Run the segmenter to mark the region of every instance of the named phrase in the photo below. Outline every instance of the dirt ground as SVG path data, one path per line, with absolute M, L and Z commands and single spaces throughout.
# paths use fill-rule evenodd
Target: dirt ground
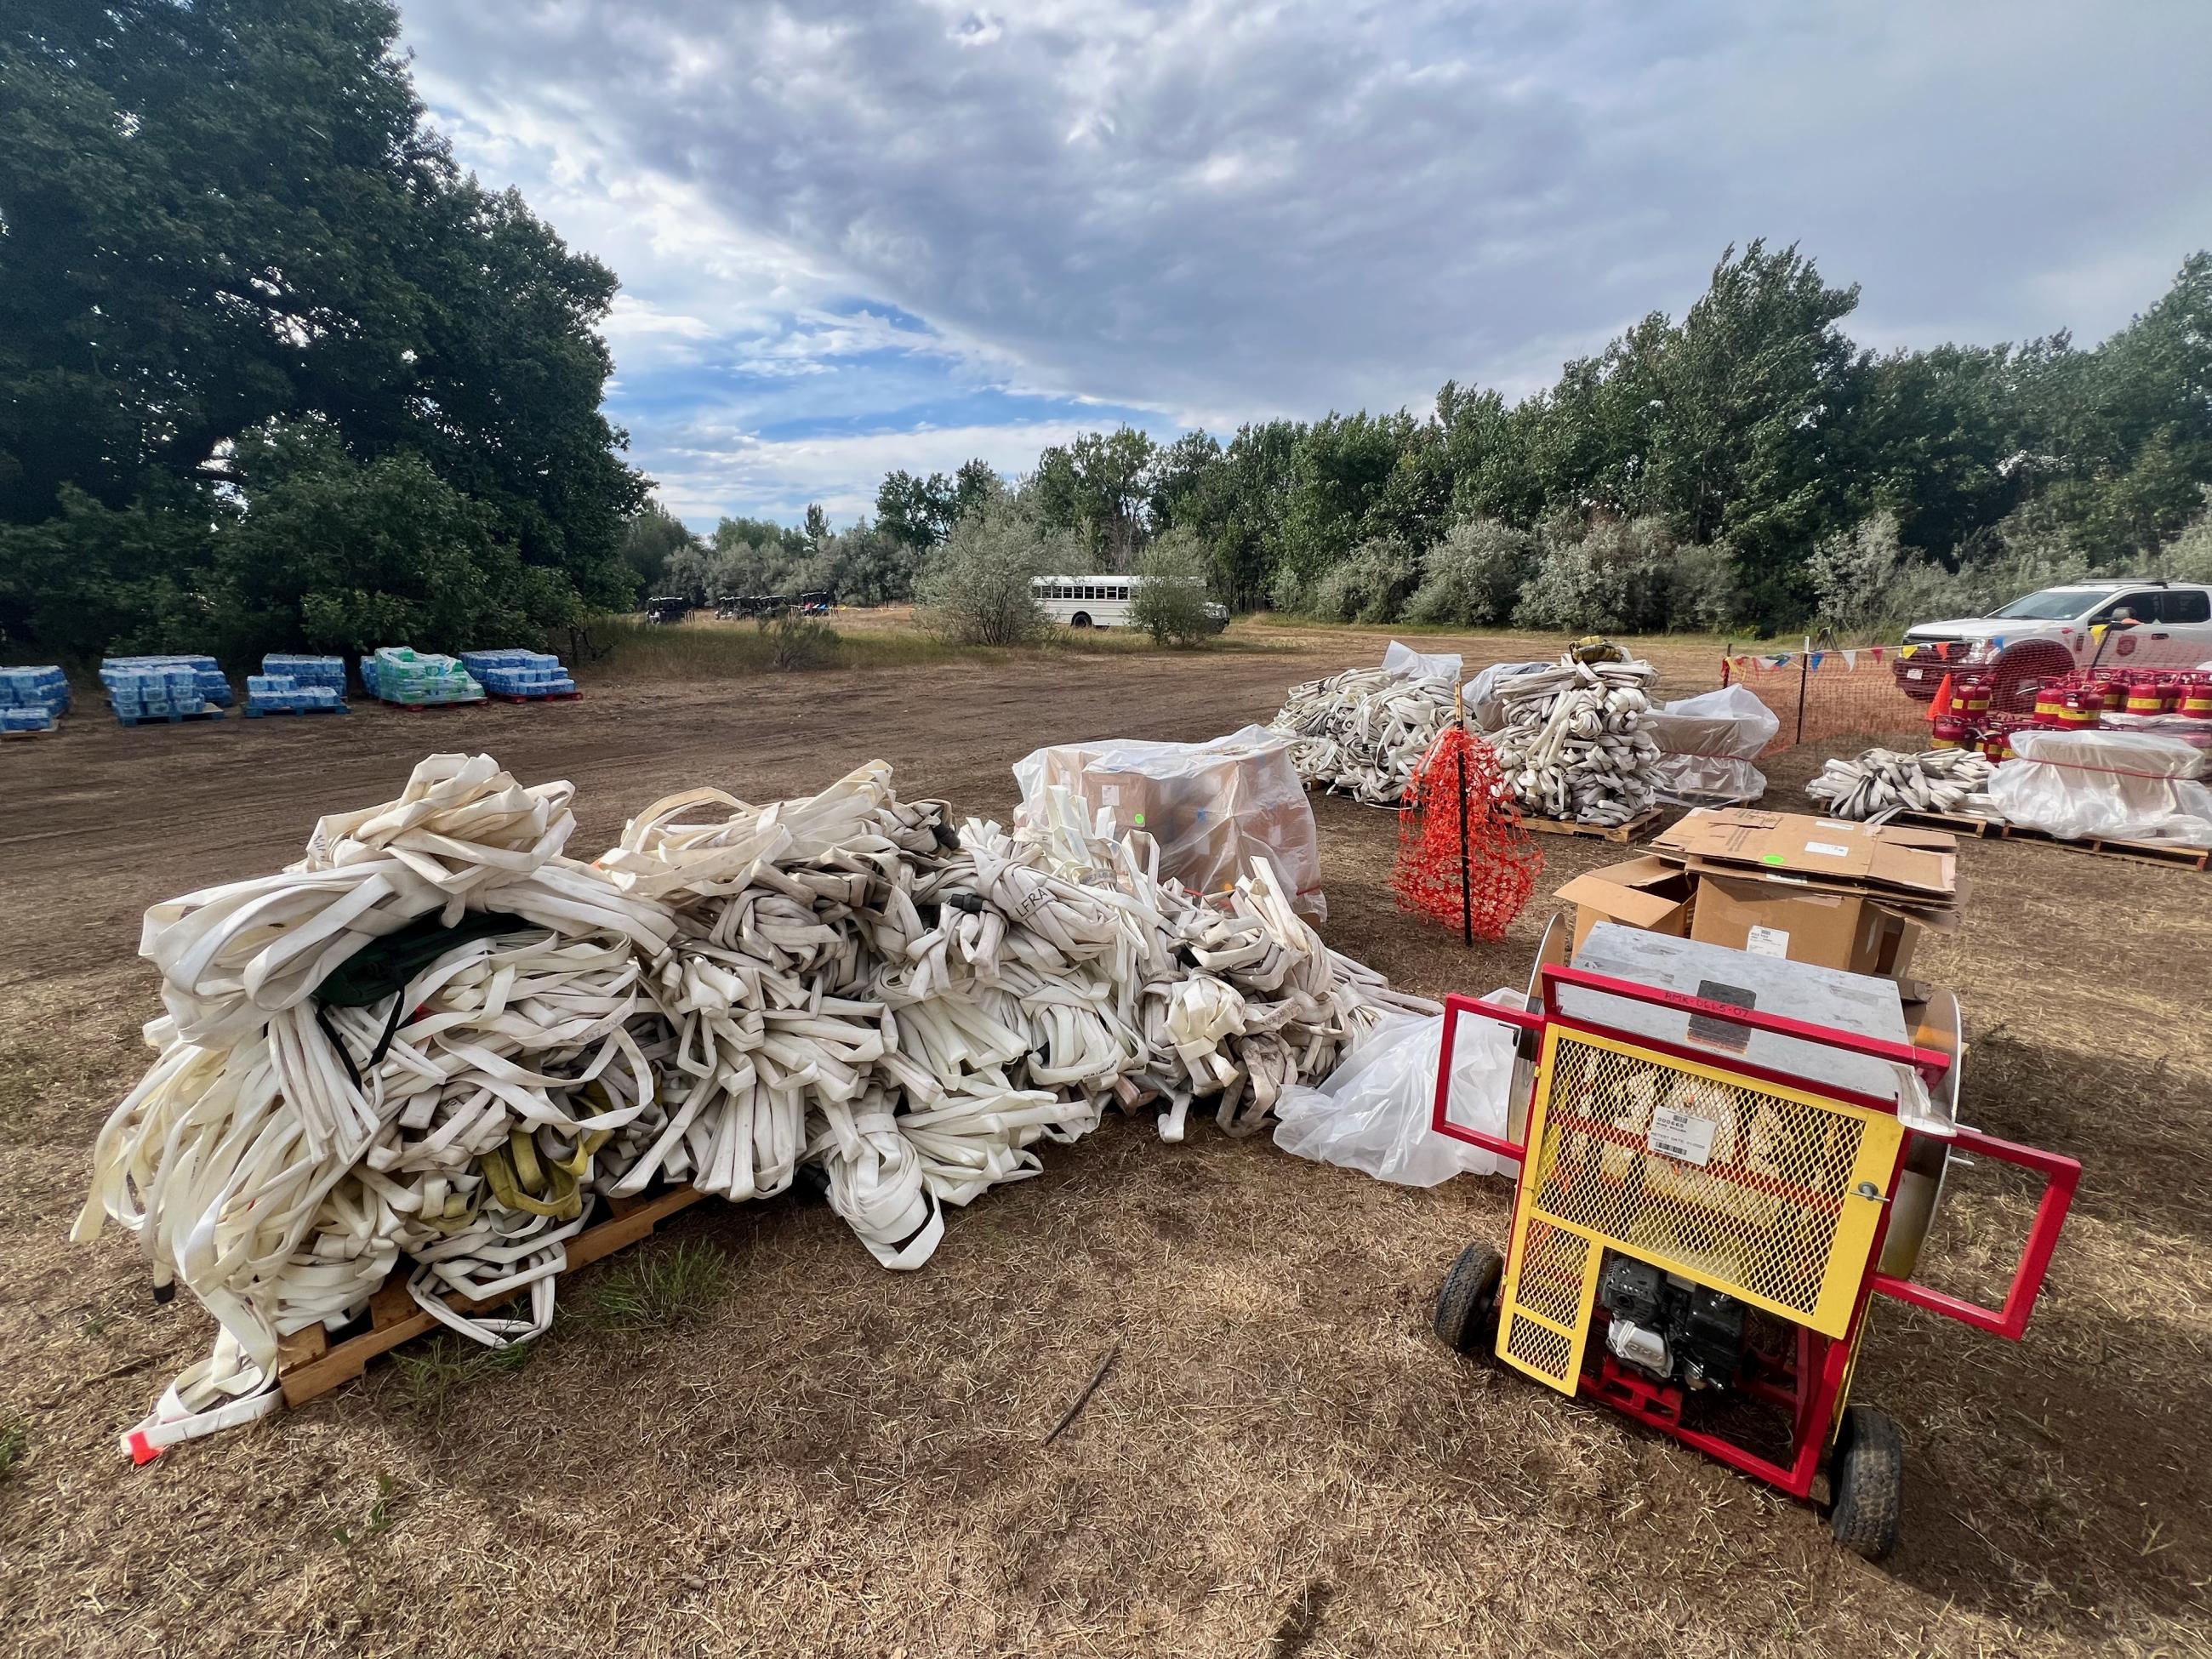
M 1439 1347 L 1426 1328 L 1435 1285 L 1462 1243 L 1503 1240 L 1508 1194 L 1495 1179 L 1402 1190 L 1202 1128 L 1176 1147 L 1134 1120 L 1048 1154 L 1047 1175 L 980 1200 L 918 1274 L 883 1272 L 820 1204 L 699 1205 L 642 1251 L 703 1241 L 730 1265 L 726 1285 L 687 1327 L 631 1335 L 566 1314 L 522 1364 L 437 1389 L 392 1363 L 310 1407 L 131 1468 L 115 1442 L 213 1330 L 188 1296 L 156 1307 L 127 1239 L 69 1244 L 96 1127 L 149 1060 L 137 1028 L 158 1010 L 152 974 L 132 954 L 149 903 L 289 862 L 319 813 L 389 799 L 424 752 L 488 750 L 525 780 L 573 779 L 586 852 L 657 795 L 709 782 L 755 799 L 811 791 L 871 756 L 893 762 L 903 791 L 999 815 L 1013 804 L 1009 763 L 1040 743 L 1109 735 L 1198 738 L 1271 714 L 1291 681 L 1376 658 L 1381 635 L 1271 629 L 1232 653 L 1021 655 L 896 670 L 594 688 L 580 703 L 122 730 L 87 709 L 55 737 L 0 746 L 0 1431 L 20 1426 L 24 1450 L 0 1482 L 0 1652 L 33 1654 L 636 1654 L 2205 1653 L 2212 1565 L 2212 1227 L 2208 1227 L 2212 878 L 2016 843 L 1966 843 L 1965 927 L 1923 947 L 1923 968 L 1967 1006 L 1966 1119 L 2082 1158 L 2087 1172 L 2033 1328 L 2017 1347 L 1893 1304 L 1880 1307 L 1856 1388 L 1901 1423 L 1908 1449 L 1903 1546 L 1880 1568 L 1839 1554 L 1819 1516 L 1616 1418 Z M 1331 941 L 1425 994 L 1520 982 L 1551 905 L 1534 903 L 1501 945 L 1467 951 L 1391 908 L 1392 815 L 1319 799 Z M 1935 1244 L 1945 1285 L 1989 1293 L 2027 1213 L 2023 1192 L 1984 1167 L 1961 1180 Z M 1672 694 L 1713 684 L 1711 646 L 1655 641 Z M 1555 840 L 1541 893 L 1618 850 Z M 1778 757 L 1770 802 L 1798 806 L 1818 750 Z M 1116 1343 L 1119 1357 L 1083 1415 L 1049 1448 L 1040 1443 Z M 1540 641 L 1425 640 L 1480 662 L 1547 653 Z

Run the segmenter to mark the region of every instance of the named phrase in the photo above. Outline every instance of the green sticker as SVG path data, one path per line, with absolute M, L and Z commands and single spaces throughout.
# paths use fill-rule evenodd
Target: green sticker
M 1139 812 L 1134 815 L 1134 827 L 1143 828 L 1145 824 L 1145 816 L 1142 812 Z
M 1785 864 L 1786 860 L 1782 854 L 1767 854 L 1763 857 L 1761 862 L 1766 865 L 1780 866 Z

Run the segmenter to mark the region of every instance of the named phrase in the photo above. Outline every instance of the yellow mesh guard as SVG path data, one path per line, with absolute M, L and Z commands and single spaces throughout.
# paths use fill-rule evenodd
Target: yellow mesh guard
M 1571 1395 L 1577 1388 L 1603 1249 L 1617 1249 L 1836 1338 L 1844 1334 L 1863 1275 L 1881 1206 L 1854 1191 L 1863 1182 L 1887 1193 L 1902 1133 L 1894 1117 L 1586 1032 L 1547 1030 L 1528 1139 L 1535 1154 L 1525 1163 L 1501 1308 L 1498 1352 L 1508 1363 Z M 1657 1149 L 1677 1149 L 1710 1139 L 1705 1163 Z

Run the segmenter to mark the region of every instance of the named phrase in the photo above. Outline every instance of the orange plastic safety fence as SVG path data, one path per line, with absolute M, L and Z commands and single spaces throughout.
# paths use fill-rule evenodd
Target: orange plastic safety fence
M 1542 871 L 1542 854 L 1527 831 L 1489 745 L 1455 723 L 1443 732 L 1416 769 L 1403 798 L 1400 817 L 1400 845 L 1392 882 L 1401 908 L 1458 929 L 1464 924 L 1474 937 L 1495 942 L 1527 902 Z

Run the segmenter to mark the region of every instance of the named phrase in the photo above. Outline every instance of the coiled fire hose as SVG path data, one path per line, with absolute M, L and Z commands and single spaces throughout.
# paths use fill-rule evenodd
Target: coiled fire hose
M 820 1168 L 830 1203 L 885 1267 L 919 1267 L 942 1238 L 945 1209 L 1042 1170 L 1036 1146 L 1089 1133 L 1108 1106 L 1160 1103 L 1163 1138 L 1180 1139 L 1190 1105 L 1209 1097 L 1230 1133 L 1259 1128 L 1285 1086 L 1326 1074 L 1343 1046 L 1391 1012 L 1435 1010 L 1328 949 L 1293 911 L 1264 860 L 1221 898 L 1205 902 L 1158 878 L 1153 845 L 1056 793 L 1043 822 L 1018 835 L 895 795 L 887 766 L 872 762 L 814 797 L 758 808 L 711 789 L 655 802 L 590 866 L 561 856 L 574 824 L 566 783 L 524 788 L 486 757 L 434 756 L 390 805 L 322 820 L 303 860 L 280 875 L 194 893 L 149 911 L 141 951 L 161 968 L 167 1016 L 146 1028 L 158 1060 L 102 1130 L 76 1237 L 94 1239 L 111 1218 L 137 1235 L 159 1287 L 185 1283 L 221 1326 L 215 1352 L 181 1376 L 125 1444 L 138 1455 L 274 1410 L 278 1340 L 315 1323 L 343 1327 L 406 1257 L 414 1300 L 455 1331 L 495 1346 L 547 1328 L 567 1241 L 587 1224 L 595 1200 L 676 1178 L 738 1200 L 785 1191 L 804 1164 Z M 475 1317 L 452 1303 L 527 1294 L 526 1317 Z
M 1606 826 L 1623 824 L 1650 808 L 1655 798 L 1650 772 L 1660 754 L 1657 741 L 1643 726 L 1657 671 L 1646 661 L 1583 660 L 1571 649 L 1556 666 L 1501 680 L 1492 693 L 1503 713 L 1503 726 L 1490 738 L 1506 781 L 1524 811 L 1542 817 Z

